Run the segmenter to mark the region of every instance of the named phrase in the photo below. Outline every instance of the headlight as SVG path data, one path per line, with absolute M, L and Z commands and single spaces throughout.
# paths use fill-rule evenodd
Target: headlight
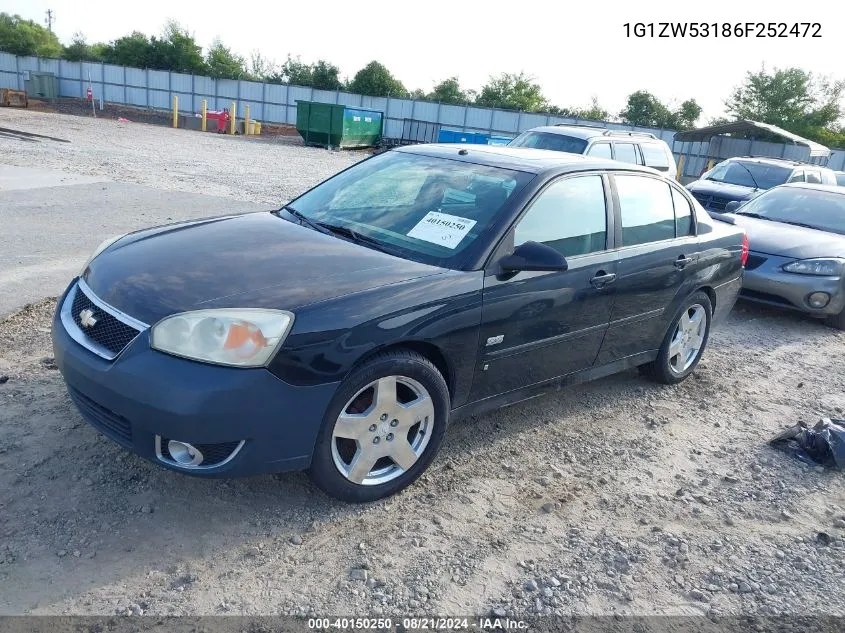
M 837 258 L 817 258 L 800 260 L 784 265 L 783 270 L 787 272 L 800 274 L 822 276 L 836 276 L 841 275 L 845 266 L 845 259 Z
M 151 346 L 159 351 L 203 362 L 242 367 L 255 367 L 265 365 L 284 340 L 293 323 L 294 315 L 284 311 L 256 309 L 214 309 L 181 313 L 165 318 L 151 329 Z
M 84 272 L 92 261 L 101 253 L 107 248 L 126 235 L 127 234 L 123 234 L 116 236 L 112 237 L 105 240 L 98 246 L 90 257 L 86 261 L 81 270 L 80 275 Z

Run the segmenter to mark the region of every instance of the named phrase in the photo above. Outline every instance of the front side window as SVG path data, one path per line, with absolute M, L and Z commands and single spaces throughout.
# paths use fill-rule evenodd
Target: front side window
M 528 173 L 399 151 L 390 151 L 364 161 L 333 177 L 294 200 L 285 208 L 295 210 L 310 220 L 354 234 L 400 256 L 427 263 L 449 267 L 459 265 L 459 255 L 481 237 L 500 215 L 509 198 L 520 191 L 534 176 Z
M 612 154 L 611 147 L 610 143 L 604 142 L 600 142 L 594 144 L 587 152 L 588 155 L 603 158 L 612 159 Z
M 606 249 L 607 224 L 605 196 L 602 178 L 596 175 L 568 178 L 554 182 L 539 195 L 514 229 L 514 246 L 530 241 L 544 243 L 554 248 L 567 257 L 582 255 Z
M 636 164 L 638 163 L 636 149 L 635 145 L 630 143 L 615 143 L 615 159 L 619 161 Z
M 669 160 L 665 149 L 660 145 L 656 143 L 642 143 L 640 146 L 645 161 L 645 165 L 661 171 L 668 171 L 670 167 Z
M 620 207 L 623 245 L 628 246 L 675 238 L 676 233 L 673 201 L 669 185 L 665 182 L 652 178 L 634 175 L 616 175 L 615 178 Z
M 589 141 L 562 134 L 547 132 L 526 131 L 511 141 L 508 145 L 512 147 L 519 147 L 551 150 L 579 154 L 583 154 Z

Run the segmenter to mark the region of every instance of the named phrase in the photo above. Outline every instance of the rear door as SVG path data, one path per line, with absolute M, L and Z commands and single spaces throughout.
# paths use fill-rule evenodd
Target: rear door
M 616 254 L 612 249 L 614 234 L 613 216 L 610 212 L 610 190 L 607 178 L 600 174 L 581 174 L 558 179 L 550 183 L 535 197 L 504 239 L 486 272 L 484 283 L 480 346 L 471 397 L 473 402 L 590 367 L 595 361 L 610 318 L 615 290 Z M 541 242 L 553 247 L 567 258 L 568 270 L 560 272 L 521 272 L 501 275 L 496 261 L 525 241 Z
M 618 220 L 616 237 L 619 244 L 618 275 L 616 294 L 611 320 L 597 363 L 602 364 L 658 348 L 665 327 L 666 311 L 686 280 L 699 267 L 700 253 L 691 206 L 685 195 L 661 178 L 643 174 L 618 172 L 611 177 Z

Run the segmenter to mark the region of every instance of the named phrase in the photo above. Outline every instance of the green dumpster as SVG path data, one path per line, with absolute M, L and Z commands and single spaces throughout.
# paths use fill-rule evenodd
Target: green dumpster
M 368 147 L 377 145 L 381 138 L 383 129 L 383 113 L 339 104 L 322 103 L 297 100 L 297 129 L 307 145 L 314 145 L 326 147 L 349 148 Z

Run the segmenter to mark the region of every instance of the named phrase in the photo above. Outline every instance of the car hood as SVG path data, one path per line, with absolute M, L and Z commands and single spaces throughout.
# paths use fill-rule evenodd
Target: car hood
M 767 254 L 799 259 L 815 257 L 845 257 L 845 236 L 829 232 L 733 214 L 728 214 L 735 219 L 735 224 L 745 229 L 749 238 L 749 250 Z
M 744 186 L 702 179 L 693 182 L 687 185 L 687 189 L 691 192 L 703 195 L 712 195 L 731 200 L 747 200 L 761 194 L 762 190 Z
M 415 262 L 384 253 L 292 223 L 266 212 L 174 224 L 133 233 L 121 239 L 93 260 L 81 276 L 101 300 L 140 321 L 151 324 L 168 315 L 189 310 L 225 307 L 249 307 L 294 310 L 302 306 L 375 287 L 441 273 L 444 269 Z

